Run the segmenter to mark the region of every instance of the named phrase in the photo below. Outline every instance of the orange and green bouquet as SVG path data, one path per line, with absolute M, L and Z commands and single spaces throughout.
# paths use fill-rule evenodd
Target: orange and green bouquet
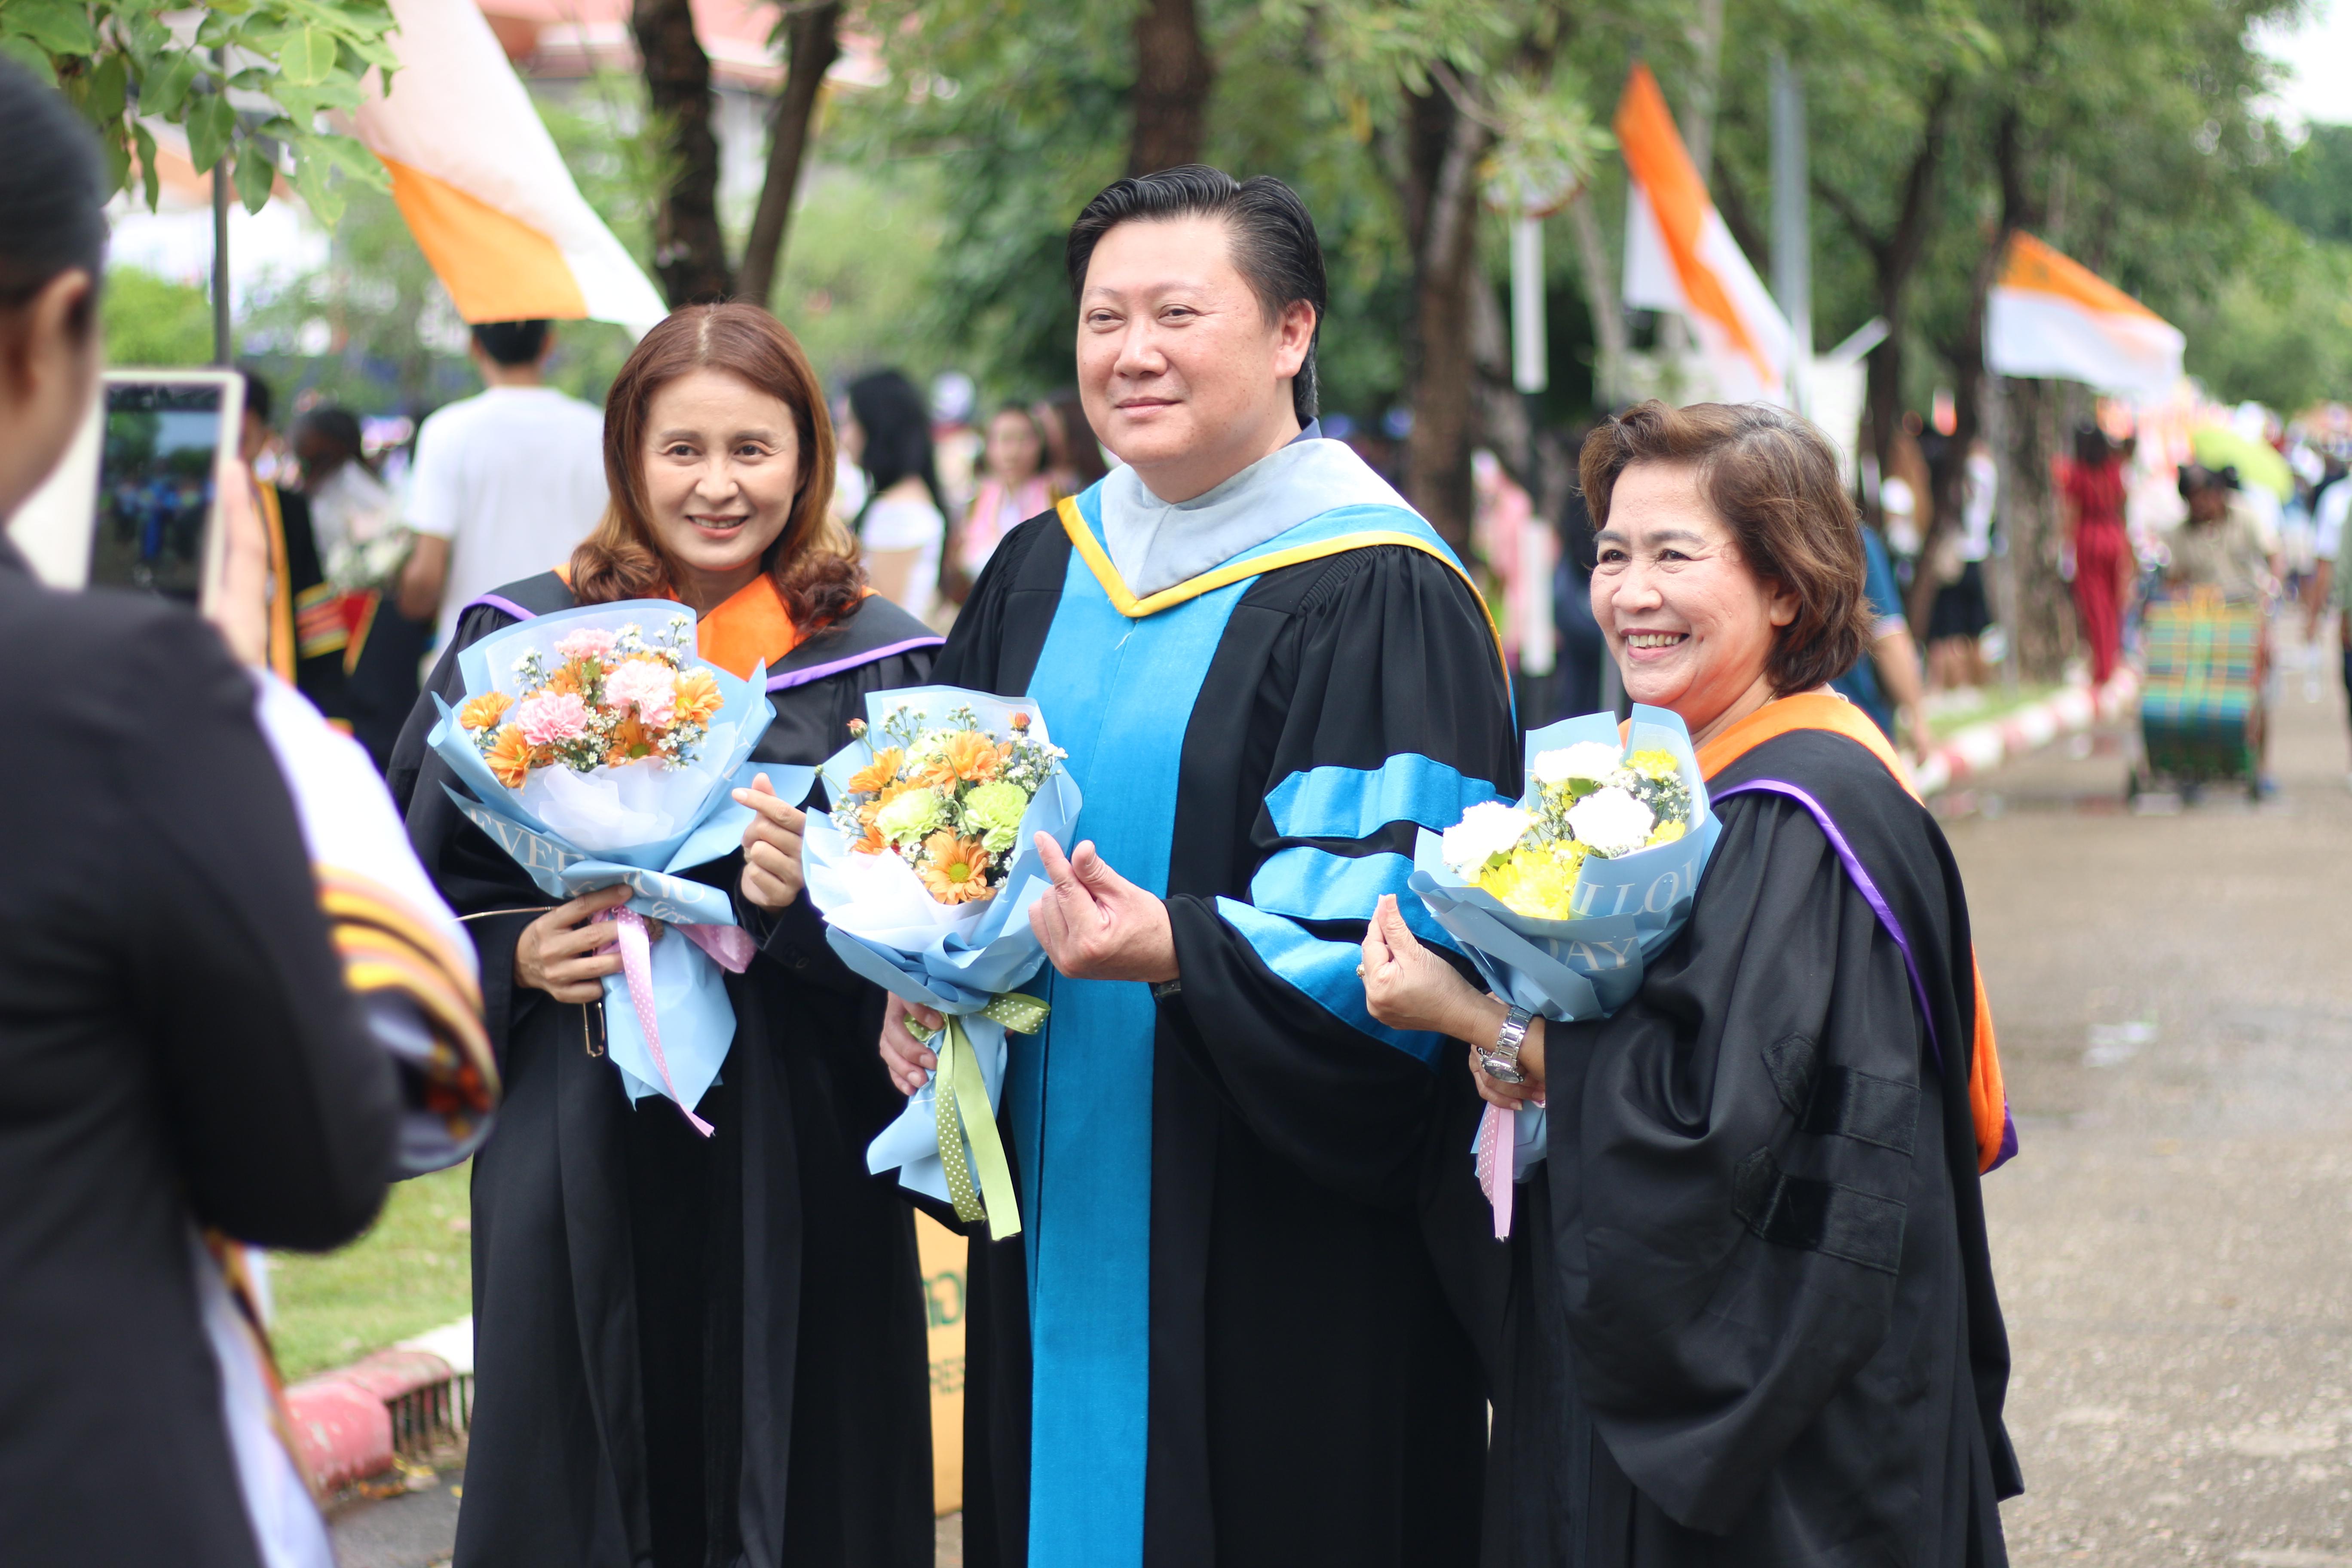
M 999 891 L 1019 844 L 1021 825 L 1039 790 L 1055 775 L 1066 753 L 1037 734 L 1029 713 L 1014 711 L 1003 722 L 1003 734 L 991 733 L 970 706 L 952 709 L 940 722 L 930 721 L 908 707 L 898 707 L 880 720 L 878 735 L 862 719 L 850 723 L 853 739 L 866 748 L 867 762 L 847 777 L 845 792 L 834 806 L 831 817 L 860 855 L 897 857 L 914 871 L 932 900 L 949 906 L 987 902 Z

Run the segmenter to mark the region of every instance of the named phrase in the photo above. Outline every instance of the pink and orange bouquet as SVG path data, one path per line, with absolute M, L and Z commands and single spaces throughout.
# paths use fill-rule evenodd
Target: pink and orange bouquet
M 690 666 L 696 629 L 690 617 L 680 616 L 649 640 L 634 623 L 615 630 L 585 626 L 555 641 L 552 659 L 535 647 L 520 656 L 513 669 L 522 689 L 520 697 L 495 689 L 467 700 L 458 710 L 458 721 L 499 784 L 520 790 L 534 771 L 562 766 L 578 773 L 653 759 L 677 768 L 693 763 L 724 698 L 709 670 Z

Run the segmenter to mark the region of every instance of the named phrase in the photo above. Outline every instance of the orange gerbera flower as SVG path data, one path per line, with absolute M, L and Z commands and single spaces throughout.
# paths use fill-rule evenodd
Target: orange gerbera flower
M 871 855 L 880 855 L 887 847 L 887 841 L 873 824 L 872 819 L 868 818 L 864 822 L 865 831 L 863 837 L 853 847 L 854 852 Z
M 848 783 L 848 791 L 853 794 L 877 794 L 894 783 L 904 758 L 903 749 L 893 747 L 884 749 L 875 754 L 870 763 L 852 775 Z
M 707 669 L 697 668 L 681 672 L 676 683 L 675 721 L 681 724 L 704 723 L 716 715 L 723 705 L 723 697 L 714 679 Z
M 468 700 L 458 710 L 461 727 L 469 731 L 487 731 L 494 728 L 512 705 L 514 700 L 507 694 L 495 690 Z
M 1001 759 L 996 744 L 986 735 L 974 730 L 956 733 L 948 742 L 946 759 L 952 767 L 956 777 L 966 782 L 984 782 L 995 777 Z
M 578 694 L 582 689 L 576 665 L 567 662 L 557 668 L 550 678 L 544 690 L 558 694 Z
M 616 765 L 653 754 L 652 738 L 633 709 L 614 731 L 608 744 L 606 763 Z
M 525 782 L 532 759 L 532 748 L 519 726 L 509 724 L 499 731 L 485 758 L 488 767 L 499 783 L 509 788 L 520 788 Z
M 951 905 L 970 901 L 984 901 L 993 895 L 985 879 L 992 862 L 981 839 L 959 839 L 952 832 L 942 830 L 924 840 L 924 852 L 929 863 L 919 870 L 928 892 L 939 902 Z

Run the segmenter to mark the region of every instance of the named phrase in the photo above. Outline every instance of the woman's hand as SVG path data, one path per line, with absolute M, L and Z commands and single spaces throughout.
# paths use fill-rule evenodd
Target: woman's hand
M 1532 1019 L 1516 1061 L 1524 1081 L 1508 1085 L 1485 1072 L 1478 1045 L 1474 1044 L 1468 1056 L 1472 1078 L 1483 1100 L 1503 1110 L 1518 1110 L 1545 1104 L 1545 1031 L 1547 1020 L 1539 1016 Z M 1496 1014 L 1497 1027 L 1504 1014 Z
M 772 913 L 788 907 L 798 899 L 805 883 L 802 861 L 804 813 L 776 796 L 765 773 L 757 775 L 751 788 L 733 790 L 733 800 L 752 809 L 755 815 L 743 834 L 744 869 L 740 883 L 745 900 Z
M 944 1025 L 943 1017 L 932 1009 L 913 1005 L 893 994 L 887 1000 L 884 1026 L 879 1042 L 879 1053 L 896 1088 L 910 1097 L 926 1086 L 929 1072 L 936 1068 L 937 1057 L 909 1034 L 905 1026 L 909 1017 L 934 1032 Z
M 268 542 L 249 473 L 243 462 L 233 457 L 223 459 L 215 474 L 215 490 L 217 522 L 224 532 L 220 574 L 205 602 L 205 612 L 239 663 L 265 668 L 268 662 L 268 605 L 271 584 Z
M 602 977 L 620 972 L 623 962 L 615 944 L 616 927 L 593 923 L 595 917 L 627 901 L 631 890 L 625 885 L 616 885 L 579 897 L 543 914 L 524 929 L 518 940 L 515 955 L 515 984 L 546 993 L 559 1002 L 577 1004 L 593 1003 L 602 997 Z

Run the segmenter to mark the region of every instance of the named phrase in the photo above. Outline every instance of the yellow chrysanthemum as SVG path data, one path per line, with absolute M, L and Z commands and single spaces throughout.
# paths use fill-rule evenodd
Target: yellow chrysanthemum
M 1561 854 L 1549 847 L 1517 849 L 1500 864 L 1481 873 L 1477 884 L 1515 913 L 1537 919 L 1565 920 L 1575 918 L 1572 900 L 1582 858 L 1581 854 Z
M 1653 749 L 1633 752 L 1626 761 L 1633 772 L 1646 778 L 1662 781 L 1677 777 L 1679 773 L 1679 764 L 1674 754 L 1667 751 Z
M 1659 823 L 1646 840 L 1645 847 L 1652 847 L 1676 842 L 1687 834 L 1687 825 L 1678 819 Z
M 458 714 L 461 727 L 468 731 L 487 731 L 495 727 L 512 706 L 514 700 L 504 692 L 495 690 L 468 700 L 461 707 Z

